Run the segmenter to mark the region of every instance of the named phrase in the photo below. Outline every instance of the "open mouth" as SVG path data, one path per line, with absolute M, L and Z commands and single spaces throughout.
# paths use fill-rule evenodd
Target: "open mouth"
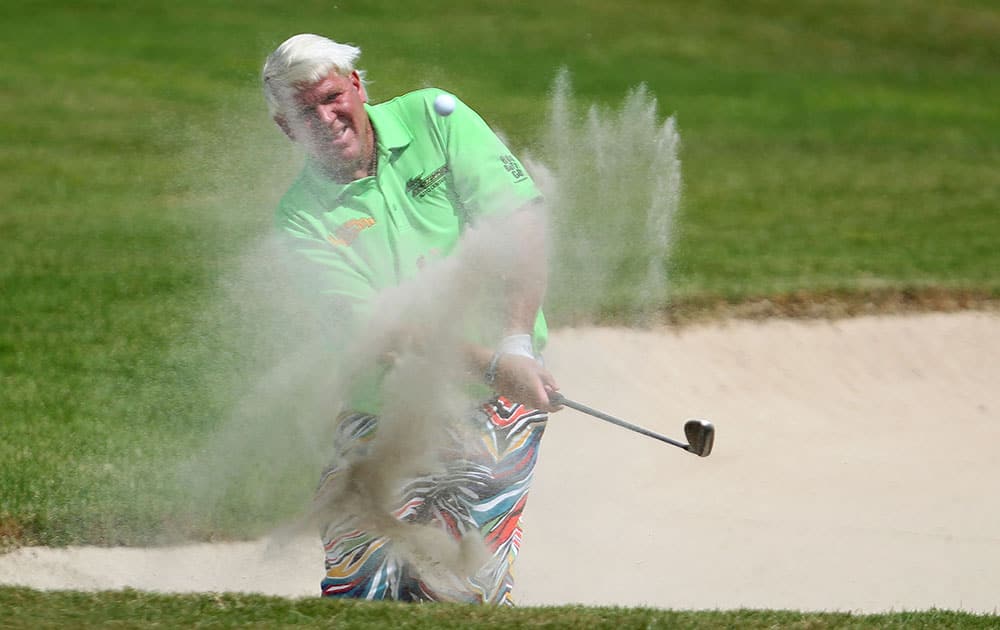
M 338 156 L 350 147 L 351 141 L 350 128 L 345 126 L 336 130 L 328 129 L 323 129 L 313 134 L 313 145 L 315 149 L 323 153 L 330 154 Z
M 330 142 L 336 144 L 343 143 L 346 139 L 347 134 L 350 128 L 345 126 L 335 131 L 331 130 L 327 136 Z

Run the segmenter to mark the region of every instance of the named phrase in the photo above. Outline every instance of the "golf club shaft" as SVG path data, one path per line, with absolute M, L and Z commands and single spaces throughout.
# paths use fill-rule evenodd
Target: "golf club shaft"
M 580 403 L 567 398 L 559 393 L 552 393 L 549 398 L 551 403 L 559 405 L 564 405 L 586 414 L 638 433 L 658 440 L 689 451 L 688 445 L 644 428 L 630 423 L 592 408 Z

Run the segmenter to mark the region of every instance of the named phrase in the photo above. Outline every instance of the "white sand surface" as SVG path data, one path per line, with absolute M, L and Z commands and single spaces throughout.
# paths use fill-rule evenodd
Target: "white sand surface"
M 547 359 L 566 396 L 681 440 L 683 421 L 691 416 L 712 419 L 717 429 L 715 453 L 704 459 L 569 410 L 552 416 L 527 512 L 516 594 L 520 604 L 571 603 L 637 605 L 690 609 L 743 607 L 871 612 L 936 608 L 997 612 L 1000 601 L 1000 315 L 970 312 L 821 321 L 730 322 L 675 330 L 574 329 L 554 333 Z M 264 541 L 161 549 L 25 548 L 0 557 L 0 582 L 49 589 L 135 588 L 168 591 L 249 591 L 314 597 L 321 574 L 322 553 L 317 540 L 302 539 L 273 550 Z

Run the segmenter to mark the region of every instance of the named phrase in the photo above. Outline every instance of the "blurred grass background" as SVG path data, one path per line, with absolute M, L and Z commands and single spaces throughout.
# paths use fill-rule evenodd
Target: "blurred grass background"
M 560 67 L 570 71 L 576 104 L 618 108 L 628 90 L 644 82 L 665 115 L 675 114 L 682 141 L 683 195 L 662 307 L 835 294 L 842 300 L 870 299 L 873 292 L 971 296 L 996 302 L 1000 284 L 1000 8 L 988 1 L 625 2 L 325 2 L 55 2 L 14 0 L 0 7 L 0 94 L 0 515 L 0 538 L 17 543 L 148 543 L 175 539 L 254 536 L 300 506 L 316 473 L 308 467 L 254 472 L 209 515 L 189 516 L 178 482 L 178 463 L 198 452 L 251 384 L 260 356 L 255 340 L 240 343 L 256 307 L 219 298 L 220 282 L 270 224 L 274 205 L 297 171 L 300 159 L 268 120 L 256 79 L 264 56 L 291 33 L 313 31 L 362 46 L 375 101 L 431 84 L 459 94 L 508 137 L 513 147 L 546 158 L 543 138 L 551 86 Z M 622 310 L 613 300 L 593 305 L 595 320 Z M 629 220 L 629 207 L 607 208 L 609 221 Z M 549 309 L 556 325 L 573 318 L 556 303 Z M 271 454 L 293 446 L 277 440 Z

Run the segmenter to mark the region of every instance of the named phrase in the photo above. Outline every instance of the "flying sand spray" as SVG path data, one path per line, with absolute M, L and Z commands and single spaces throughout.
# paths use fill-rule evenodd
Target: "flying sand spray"
M 329 462 L 332 427 L 353 374 L 337 367 L 346 363 L 363 372 L 383 359 L 382 341 L 417 321 L 424 325 L 426 340 L 423 352 L 401 355 L 390 373 L 383 411 L 369 456 L 347 464 L 342 480 L 316 494 L 305 517 L 275 533 L 275 544 L 304 530 L 315 536 L 315 524 L 339 510 L 360 514 L 371 528 L 393 538 L 395 551 L 429 580 L 445 583 L 473 572 L 485 552 L 477 535 L 454 541 L 438 529 L 398 522 L 389 512 L 401 484 L 415 472 L 442 466 L 435 446 L 453 419 L 474 403 L 458 384 L 469 375 L 462 375 L 456 319 L 483 323 L 499 311 L 493 301 L 513 259 L 511 249 L 496 244 L 516 241 L 502 223 L 466 234 L 456 253 L 427 267 L 418 279 L 382 294 L 364 334 L 348 351 L 351 361 L 336 361 L 322 340 L 327 324 L 320 305 L 303 292 L 293 292 L 280 276 L 284 264 L 280 247 L 268 238 L 244 259 L 245 265 L 228 284 L 237 290 L 229 299 L 264 301 L 270 312 L 253 334 L 267 337 L 279 331 L 284 343 L 274 345 L 266 371 L 215 436 L 215 441 L 188 469 L 188 480 L 197 481 L 197 510 L 212 512 L 235 494 L 253 494 L 256 505 L 287 505 L 287 495 L 300 496 L 315 482 L 313 476 Z M 552 260 L 547 314 L 564 313 L 569 320 L 584 312 L 602 312 L 610 299 L 642 320 L 666 301 L 665 272 L 672 222 L 680 195 L 679 137 L 672 117 L 661 125 L 654 100 L 643 88 L 631 92 L 617 113 L 592 107 L 582 124 L 572 111 L 568 75 L 563 71 L 554 85 L 548 128 L 540 151 L 551 168 L 529 158 L 523 161 L 548 199 Z M 637 261 L 646 268 L 639 286 L 613 288 L 613 276 L 624 266 Z M 282 483 L 274 483 L 263 471 L 271 471 Z M 289 333 L 289 322 L 295 322 L 295 334 Z

